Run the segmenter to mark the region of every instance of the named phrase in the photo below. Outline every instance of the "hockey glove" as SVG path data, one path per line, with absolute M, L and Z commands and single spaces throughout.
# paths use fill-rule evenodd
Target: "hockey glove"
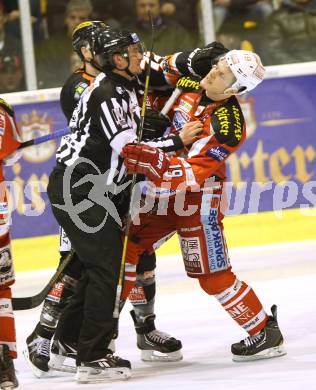
M 121 155 L 124 159 L 124 162 L 126 166 L 128 173 L 137 173 L 146 175 L 148 179 L 154 182 L 162 178 L 164 173 L 168 170 L 170 164 L 170 160 L 168 156 L 158 148 L 154 148 L 145 144 L 126 144 L 122 150 Z
M 212 66 L 216 63 L 219 56 L 226 54 L 229 50 L 224 47 L 221 43 L 217 42 L 212 42 L 200 50 L 196 50 L 191 58 L 191 67 L 195 74 L 199 75 L 203 78 L 208 74 Z
M 171 126 L 171 122 L 169 118 L 161 113 L 160 112 L 149 109 L 146 112 L 144 120 L 144 125 L 143 129 L 142 140 L 153 140 L 151 139 L 162 137 L 167 127 Z

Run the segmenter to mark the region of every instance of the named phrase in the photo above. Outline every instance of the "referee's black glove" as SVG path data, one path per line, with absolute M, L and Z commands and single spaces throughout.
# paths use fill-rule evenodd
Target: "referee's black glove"
M 149 140 L 157 138 L 162 137 L 167 127 L 171 126 L 171 122 L 169 118 L 161 113 L 160 112 L 149 109 L 147 109 L 145 114 L 143 132 L 142 136 L 142 140 Z

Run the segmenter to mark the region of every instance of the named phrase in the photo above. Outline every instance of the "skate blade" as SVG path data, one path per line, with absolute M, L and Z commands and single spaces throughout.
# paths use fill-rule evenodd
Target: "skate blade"
M 183 359 L 183 354 L 182 356 L 181 348 L 180 350 L 172 352 L 167 353 L 163 353 L 155 350 L 141 350 L 141 360 L 147 362 L 175 362 L 179 361 Z
M 286 355 L 287 353 L 282 344 L 281 346 L 274 347 L 260 352 L 254 355 L 249 356 L 245 356 L 233 355 L 232 360 L 235 362 L 241 362 L 252 361 L 271 358 L 280 357 Z
M 131 369 L 125 367 L 117 368 L 97 369 L 90 367 L 77 367 L 77 371 L 75 377 L 75 378 L 78 383 L 96 383 L 103 382 L 107 380 L 125 380 L 131 377 Z
M 31 361 L 29 357 L 29 353 L 28 349 L 24 349 L 26 350 L 23 350 L 23 355 L 26 361 L 34 375 L 38 378 L 42 378 L 47 376 L 49 375 L 49 371 L 44 371 L 35 366 Z
M 64 360 L 65 361 L 67 357 L 60 355 L 52 354 L 51 352 L 51 356 L 48 365 L 50 368 L 50 369 L 61 372 L 71 373 L 75 374 L 77 369 L 76 366 L 72 366 L 64 364 Z

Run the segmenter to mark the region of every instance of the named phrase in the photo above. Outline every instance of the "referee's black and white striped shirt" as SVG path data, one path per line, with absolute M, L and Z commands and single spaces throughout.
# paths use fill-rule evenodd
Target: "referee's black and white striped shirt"
M 123 77 L 114 73 L 107 75 L 100 73 L 82 95 L 78 105 L 75 110 L 69 125 L 74 130 L 71 134 L 63 137 L 56 155 L 57 162 L 67 166 L 75 164 L 79 158 L 86 158 L 96 165 L 102 173 L 109 172 L 107 184 L 119 184 L 125 178 L 125 168 L 120 153 L 123 147 L 136 139 L 136 132 L 140 122 L 140 111 L 137 99 L 136 90 L 138 86 L 136 81 L 130 81 Z M 174 137 L 171 136 L 145 142 L 151 146 L 158 147 L 167 152 L 180 149 L 183 145 L 178 136 Z

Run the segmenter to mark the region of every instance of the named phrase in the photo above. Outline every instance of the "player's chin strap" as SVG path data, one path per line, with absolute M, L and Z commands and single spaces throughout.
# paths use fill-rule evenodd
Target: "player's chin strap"
M 126 72 L 130 77 L 135 78 L 135 74 L 132 73 L 129 68 L 130 64 L 129 54 L 126 52 L 121 55 L 126 59 L 127 63 L 127 67 L 125 69 L 121 69 Z

